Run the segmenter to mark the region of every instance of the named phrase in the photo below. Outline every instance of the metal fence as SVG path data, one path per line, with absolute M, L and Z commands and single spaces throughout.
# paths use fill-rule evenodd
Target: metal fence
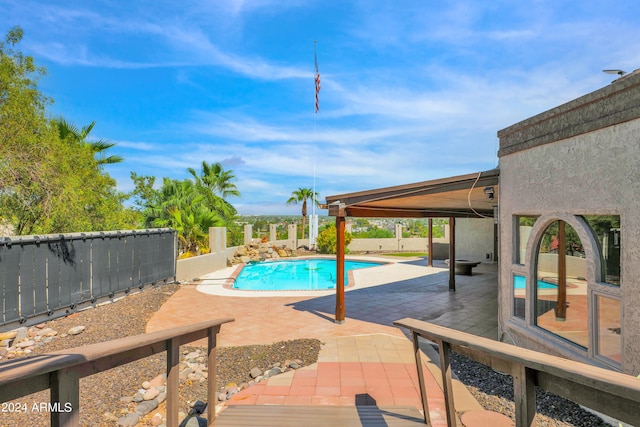
M 176 268 L 176 231 L 169 229 L 153 229 L 151 230 L 99 232 L 36 236 L 0 237 L 0 294 L 2 298 L 2 314 L 0 324 L 23 322 L 29 318 L 41 315 L 55 316 L 57 310 L 73 309 L 80 304 L 91 303 L 102 297 L 112 297 L 120 292 L 126 292 L 136 287 L 175 280 Z

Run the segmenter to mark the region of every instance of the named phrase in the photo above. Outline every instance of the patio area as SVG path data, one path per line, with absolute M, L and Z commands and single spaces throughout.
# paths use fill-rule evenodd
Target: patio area
M 222 329 L 219 338 L 219 346 L 233 346 L 270 343 L 299 338 L 325 338 L 378 333 L 384 333 L 395 336 L 404 336 L 403 332 L 393 326 L 393 321 L 406 317 L 410 317 L 492 339 L 497 339 L 498 289 L 496 264 L 481 264 L 474 271 L 473 276 L 456 276 L 456 292 L 448 291 L 448 267 L 441 261 L 434 261 L 434 267 L 428 267 L 426 259 L 399 259 L 395 257 L 384 257 L 391 263 L 384 266 L 354 271 L 356 285 L 345 292 L 346 322 L 338 325 L 334 322 L 335 304 L 335 291 L 314 291 L 269 293 L 261 291 L 239 291 L 223 289 L 224 279 L 230 277 L 235 266 L 203 276 L 199 285 L 185 285 L 169 299 L 147 324 L 147 333 L 219 317 L 234 317 L 236 321 Z M 379 260 L 381 257 L 357 257 Z
M 317 364 L 271 378 L 236 395 L 227 405 L 315 405 L 401 407 L 421 409 L 415 362 L 411 343 L 404 331 L 393 326 L 393 321 L 407 316 L 492 339 L 497 339 L 497 264 L 480 264 L 471 276 L 456 276 L 457 293 L 448 290 L 448 267 L 442 262 L 434 262 L 434 267 L 428 267 L 425 258 L 404 259 L 385 257 L 389 264 L 379 267 L 355 271 L 355 286 L 345 292 L 346 323 L 334 323 L 335 291 L 280 292 L 276 297 L 256 290 L 250 293 L 225 289 L 223 283 L 233 272 L 233 268 L 218 271 L 203 277 L 199 285 L 185 285 L 169 299 L 147 324 L 147 333 L 219 317 L 234 317 L 236 321 L 223 326 L 218 337 L 218 345 L 223 347 L 271 343 L 299 338 L 318 338 L 324 343 Z M 446 425 L 444 402 L 437 365 L 426 360 L 424 369 L 432 425 Z M 457 410 L 474 412 L 481 409 L 461 384 L 456 389 Z M 430 345 L 422 348 L 433 356 Z

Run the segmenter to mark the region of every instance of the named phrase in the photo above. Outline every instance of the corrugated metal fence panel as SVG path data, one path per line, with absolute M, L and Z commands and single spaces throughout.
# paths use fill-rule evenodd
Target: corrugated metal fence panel
M 129 236 L 129 240 L 133 248 L 132 269 L 132 282 L 133 286 L 139 286 L 142 284 L 140 275 L 141 271 L 141 259 L 142 255 L 141 252 L 146 248 L 144 244 L 144 240 L 146 240 L 146 235 L 135 233 L 131 236 Z
M 21 317 L 29 317 L 46 313 L 47 311 L 47 288 L 46 275 L 47 245 L 42 243 L 39 239 L 33 242 L 20 244 L 21 251 L 20 266 L 20 313 Z
M 46 261 L 47 265 L 47 286 L 48 296 L 47 300 L 48 304 L 48 308 L 50 312 L 54 311 L 59 308 L 67 306 L 70 304 L 70 295 L 69 295 L 63 291 L 62 286 L 60 272 L 60 265 L 63 261 L 61 258 L 60 246 L 59 239 L 53 240 L 54 239 L 47 241 L 47 257 Z
M 157 261 L 158 263 L 158 278 L 165 280 L 176 277 L 176 261 L 175 232 L 170 231 L 159 234 L 158 253 Z
M 84 241 L 78 238 L 63 237 L 58 242 L 58 249 L 57 253 L 59 260 L 60 294 L 65 296 L 63 301 L 63 306 L 72 306 L 90 299 L 90 266 L 89 259 L 90 241 Z
M 92 242 L 91 272 L 92 278 L 92 297 L 97 298 L 101 296 L 111 295 L 116 292 L 112 288 L 112 261 L 111 244 L 113 237 L 105 236 L 102 232 L 100 237 L 94 238 Z M 114 273 L 118 270 L 113 267 Z M 117 266 L 114 261 L 113 266 Z M 112 258 L 115 262 L 115 257 Z
M 151 283 L 158 279 L 157 272 L 158 253 L 159 239 L 160 234 L 156 233 L 150 234 L 138 234 L 136 237 L 142 250 L 138 251 L 140 255 L 140 280 L 141 284 L 146 284 Z
M 120 291 L 130 289 L 133 285 L 134 274 L 133 271 L 133 250 L 134 248 L 132 236 L 131 234 L 121 234 L 118 239 L 113 242 L 117 244 L 116 248 L 117 266 L 117 290 Z
M 10 243 L 5 243 L 0 248 L 0 267 L 2 271 L 3 313 L 3 323 L 6 323 L 18 321 L 20 317 L 19 310 L 19 280 L 21 249 L 20 245 L 14 245 Z

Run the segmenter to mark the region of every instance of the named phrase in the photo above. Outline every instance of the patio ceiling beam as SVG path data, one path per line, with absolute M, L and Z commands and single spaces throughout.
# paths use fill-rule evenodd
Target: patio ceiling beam
M 363 206 L 350 206 L 345 208 L 346 216 L 362 218 L 440 218 L 447 217 L 470 218 L 477 218 L 478 214 L 462 209 L 441 209 L 415 208 L 388 208 Z M 481 209 L 475 209 L 479 214 L 487 216 L 493 216 L 493 210 Z M 329 216 L 335 216 L 329 209 Z

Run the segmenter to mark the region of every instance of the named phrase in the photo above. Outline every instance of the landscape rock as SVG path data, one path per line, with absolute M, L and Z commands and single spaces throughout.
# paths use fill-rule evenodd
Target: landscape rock
M 16 348 L 26 348 L 35 345 L 35 341 L 33 340 L 25 340 L 27 341 L 22 341 L 15 345 Z
M 85 326 L 77 326 L 69 329 L 67 333 L 69 334 L 67 335 L 77 335 L 81 333 L 85 330 Z
M 257 368 L 252 368 L 250 372 L 250 377 L 254 379 L 261 375 L 262 373 L 262 372 L 259 368 L 255 367 Z
M 17 341 L 20 341 L 26 339 L 28 336 L 28 329 L 25 327 L 21 327 L 14 330 L 13 330 L 16 334 L 14 338 L 16 342 Z
M 105 421 L 116 422 L 120 419 L 117 416 L 110 412 L 106 412 L 103 414 L 103 418 Z
M 37 330 L 36 336 L 41 336 L 39 337 L 45 336 L 49 336 L 48 334 L 55 332 L 56 334 L 58 333 L 51 328 L 41 328 L 38 332 Z
M 0 333 L 0 341 L 9 340 L 13 339 L 16 337 L 17 333 L 15 330 L 13 331 L 9 331 Z
M 150 400 L 155 399 L 160 393 L 161 392 L 157 389 L 155 388 L 151 388 L 147 390 L 147 391 L 143 396 L 143 400 L 147 401 Z
M 143 416 L 149 413 L 154 410 L 158 407 L 158 402 L 155 400 L 147 400 L 149 401 L 145 401 L 141 402 L 136 406 L 135 413 L 139 414 L 139 415 Z
M 283 372 L 282 371 L 280 368 L 276 367 L 274 368 L 272 368 L 264 372 L 263 376 L 266 378 L 270 378 L 271 377 L 279 374 Z
M 151 422 L 152 426 L 158 426 L 162 424 L 163 422 L 163 416 L 161 413 L 157 413 L 152 417 Z
M 127 427 L 131 427 L 135 426 L 138 422 L 140 418 L 140 416 L 136 413 L 128 413 L 128 414 L 118 419 L 117 424 L 117 426 Z
M 166 372 L 165 374 L 161 374 L 157 376 L 152 380 L 150 382 L 150 387 L 158 387 L 163 386 L 166 382 Z
M 295 255 L 294 251 L 285 246 L 279 247 L 268 242 L 264 242 L 259 244 L 252 244 L 241 246 L 235 251 L 233 258 L 228 261 L 231 265 L 254 262 L 263 261 L 267 259 L 273 259 L 296 256 Z

